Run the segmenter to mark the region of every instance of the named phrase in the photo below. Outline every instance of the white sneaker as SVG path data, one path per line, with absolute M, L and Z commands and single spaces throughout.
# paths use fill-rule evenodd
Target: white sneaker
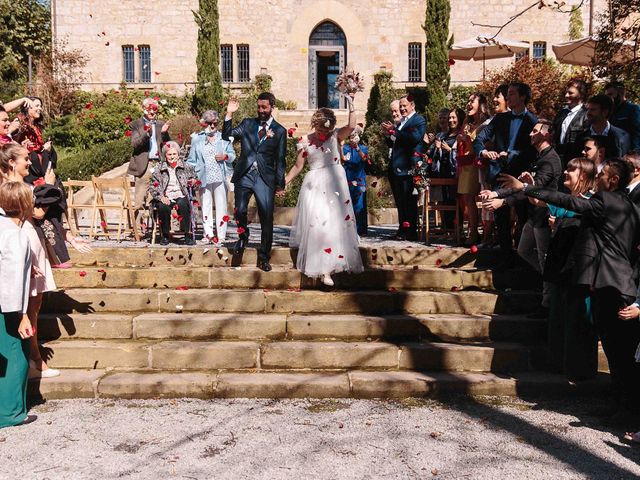
M 60 371 L 55 369 L 49 368 L 42 371 L 37 368 L 35 362 L 30 359 L 29 362 L 30 369 L 29 374 L 29 378 L 51 378 L 55 377 L 60 376 Z
M 334 286 L 334 282 L 329 274 L 325 274 L 322 278 L 322 283 L 327 286 Z

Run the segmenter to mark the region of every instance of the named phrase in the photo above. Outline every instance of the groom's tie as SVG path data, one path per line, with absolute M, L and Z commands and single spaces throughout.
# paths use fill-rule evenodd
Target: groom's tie
M 266 128 L 267 122 L 261 122 L 261 127 L 258 133 L 259 140 L 262 141 L 266 135 Z

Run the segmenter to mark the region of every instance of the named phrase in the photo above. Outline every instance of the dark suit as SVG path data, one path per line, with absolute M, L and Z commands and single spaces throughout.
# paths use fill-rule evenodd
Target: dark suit
M 270 125 L 267 134 L 261 141 L 258 135 L 260 124 L 259 120 L 255 118 L 243 120 L 236 128 L 232 128 L 232 120 L 225 120 L 221 137 L 228 142 L 230 135 L 241 142 L 241 153 L 235 164 L 233 176 L 231 180 L 235 186 L 235 218 L 238 225 L 246 230 L 238 236 L 244 239 L 248 239 L 249 233 L 247 226 L 247 213 L 248 205 L 251 195 L 255 194 L 261 226 L 261 245 L 258 253 L 260 261 L 269 261 L 273 235 L 273 217 L 275 190 L 285 188 L 285 163 L 287 140 L 287 130 L 273 119 Z
M 401 128 L 397 127 L 394 135 L 395 141 L 387 139 L 388 144 L 391 149 L 391 157 L 389 165 L 389 179 L 398 213 L 399 224 L 398 235 L 405 236 L 409 240 L 417 240 L 417 204 L 418 196 L 413 194 L 414 187 L 413 178 L 408 171 L 413 168 L 416 160 L 415 154 L 420 146 L 426 130 L 426 121 L 420 114 L 414 113 Z
M 562 125 L 565 119 L 570 112 L 570 108 L 563 108 L 556 116 L 554 120 L 554 147 L 561 159 L 563 167 L 573 158 L 581 156 L 583 145 L 577 141 L 580 134 L 590 126 L 589 122 L 586 116 L 586 108 L 583 104 L 573 117 L 568 126 L 563 142 L 561 142 Z
M 479 133 L 473 143 L 473 147 L 477 156 L 486 149 L 485 144 L 492 142 L 495 152 L 508 152 L 508 157 L 489 162 L 488 180 L 493 189 L 497 188 L 497 182 L 496 178 L 501 172 L 517 177 L 523 172 L 529 170 L 536 159 L 537 153 L 535 149 L 531 144 L 529 135 L 537 121 L 537 117 L 527 110 L 523 115 L 522 122 L 516 134 L 515 140 L 512 150 L 508 149 L 511 143 L 510 132 L 511 121 L 514 117 L 512 113 L 508 112 L 496 114 L 486 127 Z M 499 240 L 501 251 L 509 254 L 512 250 L 511 219 L 510 209 L 504 207 L 497 210 L 495 214 L 495 220 L 498 231 Z M 518 229 L 521 230 L 526 220 L 527 208 L 522 202 L 516 205 L 518 219 Z
M 580 198 L 557 192 L 527 186 L 524 193 L 549 203 L 582 214 L 582 221 L 572 252 L 574 259 L 574 285 L 590 288 L 591 292 L 593 317 L 608 359 L 613 382 L 618 392 L 626 400 L 636 402 L 640 393 L 640 364 L 635 362 L 635 352 L 640 339 L 640 323 L 636 321 L 623 321 L 618 318 L 618 310 L 634 302 L 638 290 L 633 278 L 633 267 L 637 259 L 637 248 L 640 241 L 640 210 L 630 199 L 625 190 L 610 192 L 598 192 L 589 199 Z
M 630 150 L 640 150 L 640 106 L 629 101 L 624 101 L 610 116 L 610 123 L 615 126 L 626 131 L 630 137 Z
M 540 152 L 538 159 L 532 167 L 531 171 L 534 175 L 534 186 L 553 190 L 557 190 L 559 186 L 559 182 L 563 172 L 560 157 L 552 146 Z M 514 193 L 509 189 L 498 189 L 498 198 L 505 198 L 506 205 L 511 206 L 515 206 L 517 202 L 525 202 L 528 209 L 528 217 L 527 222 L 537 228 L 544 227 L 548 227 L 548 209 L 545 207 L 537 207 L 531 204 L 523 192 Z
M 624 156 L 630 149 L 630 138 L 628 133 L 621 129 L 611 124 L 609 130 L 607 137 L 608 140 L 605 149 L 605 157 L 608 158 Z M 577 139 L 577 143 L 583 146 L 585 138 L 594 136 L 592 135 L 590 127 L 581 133 Z

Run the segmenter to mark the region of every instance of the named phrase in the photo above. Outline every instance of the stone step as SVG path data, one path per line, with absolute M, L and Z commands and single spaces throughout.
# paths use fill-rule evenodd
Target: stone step
M 524 396 L 544 394 L 574 395 L 584 393 L 605 392 L 610 389 L 609 375 L 601 374 L 594 380 L 570 387 L 563 375 L 527 372 L 510 375 L 497 375 L 492 373 L 444 372 L 411 372 L 405 371 L 383 372 L 362 371 L 336 372 L 255 372 L 240 373 L 209 370 L 185 372 L 123 372 L 99 370 L 78 370 L 66 369 L 56 378 L 29 381 L 28 392 L 31 398 L 43 400 L 74 398 L 108 398 L 137 399 L 160 398 L 322 398 L 389 398 L 430 397 L 450 393 L 473 395 L 493 395 Z
M 48 364 L 54 368 L 189 370 L 210 369 L 239 370 L 312 370 L 351 369 L 462 371 L 493 372 L 524 371 L 529 369 L 529 349 L 521 345 L 501 342 L 460 344 L 437 342 L 422 343 L 416 342 L 349 342 L 327 341 L 318 342 L 300 341 L 255 342 L 249 341 L 163 341 L 155 343 L 147 341 L 65 340 L 49 342 L 44 346 Z
M 433 314 L 437 313 L 460 314 L 529 313 L 539 305 L 539 295 L 528 291 L 513 291 L 498 293 L 471 291 L 451 291 L 447 292 L 398 290 L 372 291 L 336 291 L 330 292 L 311 290 L 290 291 L 210 289 L 168 290 L 119 288 L 120 289 L 83 288 L 62 290 L 48 293 L 44 303 L 44 313 L 141 312 L 209 312 L 220 313 L 227 312 L 270 313 L 333 313 L 388 314 L 395 313 L 418 314 Z
M 182 286 L 193 288 L 238 289 L 255 288 L 260 289 L 283 290 L 291 288 L 319 288 L 320 280 L 308 278 L 292 267 L 278 266 L 270 272 L 265 272 L 254 266 L 232 267 L 183 267 L 163 266 L 152 268 L 117 267 L 80 267 L 53 270 L 56 284 L 59 288 L 161 288 L 170 289 Z M 375 269 L 368 269 L 357 275 L 342 273 L 333 276 L 337 289 L 384 290 L 391 288 L 399 290 L 418 290 L 431 289 L 448 290 L 474 287 L 480 289 L 495 289 L 491 270 L 461 269 L 447 269 L 422 266 L 410 267 L 379 267 Z M 512 286 L 517 287 L 515 281 Z
M 451 314 L 385 315 L 375 316 L 342 314 L 332 315 L 313 314 L 305 315 L 264 314 L 148 313 L 139 315 L 113 314 L 41 314 L 38 325 L 40 339 L 55 340 L 59 338 L 88 339 L 210 340 L 217 339 L 254 340 L 343 340 L 347 341 L 360 340 L 395 339 L 445 341 L 507 341 L 527 343 L 542 343 L 546 335 L 546 321 L 513 315 L 457 315 Z
M 211 246 L 180 247 L 176 246 L 167 247 L 145 244 L 144 246 L 96 247 L 89 253 L 81 253 L 73 249 L 70 250 L 71 260 L 76 266 L 134 266 L 138 267 L 161 266 L 237 266 L 248 265 L 255 266 L 257 262 L 257 253 L 255 248 L 247 248 L 241 256 L 233 256 L 225 246 L 219 254 L 217 249 Z M 494 250 L 481 250 L 474 254 L 467 248 L 434 247 L 418 246 L 413 245 L 404 247 L 384 246 L 361 246 L 360 250 L 365 266 L 396 265 L 412 266 L 417 265 L 459 268 L 468 267 L 485 268 L 493 265 L 499 256 Z M 272 250 L 270 261 L 272 265 L 294 265 L 297 254 L 297 249 L 277 247 Z

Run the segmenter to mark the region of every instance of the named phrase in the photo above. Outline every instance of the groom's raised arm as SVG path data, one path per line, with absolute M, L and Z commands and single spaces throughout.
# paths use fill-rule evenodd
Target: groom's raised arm
M 280 190 L 285 188 L 286 157 L 287 143 L 287 131 L 282 127 L 278 144 L 276 164 L 276 189 Z
M 240 138 L 244 134 L 246 119 L 243 119 L 239 125 L 235 128 L 232 128 L 232 119 L 225 118 L 223 125 L 222 136 L 223 140 L 228 141 L 232 136 L 236 140 Z

